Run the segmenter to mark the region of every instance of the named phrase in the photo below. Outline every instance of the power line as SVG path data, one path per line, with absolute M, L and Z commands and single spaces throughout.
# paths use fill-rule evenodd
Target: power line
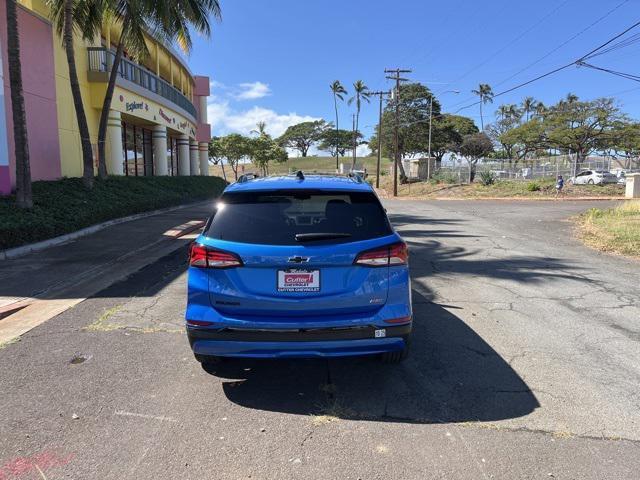
M 616 71 L 597 66 L 584 62 L 577 62 L 577 65 L 587 67 L 596 70 L 608 73 L 624 78 L 638 82 L 640 82 L 640 76 L 635 75 Z
M 525 30 L 521 34 L 514 38 L 479 64 L 471 68 L 462 75 L 451 82 L 451 83 L 455 83 L 461 80 L 473 72 L 485 65 L 501 53 L 520 40 L 527 34 L 533 30 L 539 25 L 558 11 L 567 4 L 571 0 L 566 0 L 559 5 Z
M 521 73 L 527 70 L 538 63 L 551 55 L 581 35 L 598 24 L 631 0 L 625 0 L 586 27 L 582 30 L 574 35 L 570 38 L 559 45 L 535 61 L 525 67 L 506 79 L 497 84 L 496 86 L 499 86 L 505 83 Z
M 574 65 L 583 65 L 592 68 L 601 69 L 584 62 L 584 59 L 592 55 L 622 36 L 640 25 L 640 21 L 634 24 L 620 33 L 616 35 L 606 42 L 597 47 L 573 62 L 566 64 L 534 78 L 503 91 L 493 95 L 493 98 L 501 96 L 523 87 L 541 79 L 549 76 Z M 620 76 L 627 75 L 624 77 L 634 80 L 633 75 L 620 72 L 609 71 L 608 73 L 612 73 Z M 454 113 L 457 113 L 465 109 L 479 104 L 481 102 L 478 101 L 460 108 Z M 640 81 L 640 76 L 639 78 L 635 81 Z
M 563 42 L 534 61 L 498 83 L 494 86 L 500 86 L 519 75 L 530 68 L 536 65 L 556 52 L 598 24 L 631 0 L 625 0 L 599 18 Z M 474 97 L 470 97 L 462 101 L 453 105 L 453 107 L 465 103 Z

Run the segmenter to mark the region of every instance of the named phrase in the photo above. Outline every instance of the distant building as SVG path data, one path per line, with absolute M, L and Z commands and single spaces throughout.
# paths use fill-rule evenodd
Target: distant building
M 109 115 L 106 150 L 106 163 L 109 174 L 137 176 L 160 175 L 206 175 L 208 168 L 208 143 L 210 139 L 210 127 L 207 121 L 207 98 L 209 94 L 209 77 L 193 75 L 186 63 L 170 46 L 148 34 L 147 43 L 150 54 L 140 65 L 125 56 L 121 65 Z M 82 156 L 79 132 L 71 93 L 66 57 L 61 41 L 49 19 L 49 10 L 43 0 L 24 0 L 19 2 L 18 17 L 21 45 L 21 59 L 32 175 L 32 180 L 50 180 L 62 177 L 77 177 L 82 175 Z M 76 62 L 94 155 L 94 164 L 97 169 L 97 141 L 99 120 L 110 68 L 120 30 L 119 25 L 104 25 L 100 36 L 89 43 L 76 36 L 75 42 Z M 6 9 L 3 0 L 0 9 L 0 54 L 2 61 L 0 71 L 3 87 L 0 97 L 0 194 L 9 194 L 15 183 L 15 166 L 12 117 L 6 45 L 7 39 Z

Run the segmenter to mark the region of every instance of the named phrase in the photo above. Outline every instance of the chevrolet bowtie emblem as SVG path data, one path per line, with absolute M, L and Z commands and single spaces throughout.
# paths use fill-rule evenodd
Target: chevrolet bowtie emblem
M 305 263 L 309 262 L 310 258 L 308 257 L 295 256 L 293 257 L 289 257 L 288 260 L 289 263 Z

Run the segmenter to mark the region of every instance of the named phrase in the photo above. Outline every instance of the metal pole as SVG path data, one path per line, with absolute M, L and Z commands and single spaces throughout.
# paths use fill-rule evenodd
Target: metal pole
M 427 170 L 427 180 L 429 180 L 431 176 L 431 152 L 432 130 L 432 120 L 433 98 L 433 93 L 430 96 L 430 104 L 429 127 L 428 149 Z
M 378 135 L 378 144 L 377 161 L 376 172 L 377 170 L 376 179 L 376 188 L 379 188 L 380 177 L 381 155 L 381 146 L 382 124 L 382 92 L 380 92 L 379 97 L 379 112 Z
M 396 81 L 396 96 L 395 100 L 396 104 L 395 109 L 395 121 L 394 144 L 394 153 L 393 184 L 393 196 L 397 198 L 398 192 L 398 183 L 397 174 L 399 158 L 399 91 L 399 75 Z

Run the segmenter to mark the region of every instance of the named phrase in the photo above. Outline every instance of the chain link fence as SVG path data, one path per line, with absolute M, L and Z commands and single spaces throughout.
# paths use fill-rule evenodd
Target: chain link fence
M 631 162 L 625 159 L 607 156 L 598 157 L 594 156 L 587 157 L 580 165 L 576 165 L 576 155 L 559 155 L 518 161 L 498 160 L 488 159 L 479 161 L 476 167 L 476 178 L 483 172 L 492 172 L 497 179 L 523 181 L 538 179 L 554 179 L 561 174 L 566 180 L 572 177 L 577 173 L 584 170 L 602 170 L 618 174 L 622 172 L 626 173 L 639 172 L 640 168 L 633 168 L 640 166 L 640 162 Z M 469 163 L 463 159 L 457 159 L 452 162 L 443 163 L 440 167 L 433 168 L 432 178 L 443 180 L 449 183 L 467 183 L 469 178 Z M 419 180 L 418 171 L 414 164 L 418 160 L 403 160 L 403 165 L 406 173 L 411 180 Z M 388 172 L 392 175 L 392 165 Z

